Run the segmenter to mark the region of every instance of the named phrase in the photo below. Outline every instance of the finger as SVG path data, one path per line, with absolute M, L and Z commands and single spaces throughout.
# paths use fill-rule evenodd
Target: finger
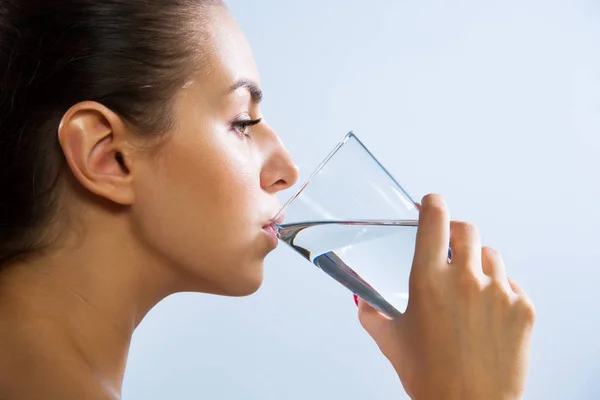
M 450 225 L 450 237 L 452 253 L 452 269 L 458 272 L 470 271 L 477 276 L 482 275 L 482 261 L 481 240 L 477 229 L 471 224 L 463 222 L 452 221 Z
M 449 219 L 449 215 L 445 201 L 441 196 L 432 194 L 424 197 L 422 203 L 420 210 L 413 267 L 413 271 L 444 268 L 447 264 L 448 254 L 448 245 L 450 237 Z
M 536 310 L 534 305 L 530 298 L 522 291 L 520 295 L 518 295 L 518 300 L 515 304 L 519 313 L 520 318 L 525 327 L 527 327 L 530 334 L 530 328 L 534 325 L 536 317 Z
M 505 265 L 502 257 L 499 252 L 494 249 L 487 247 L 483 247 L 481 251 L 482 265 L 483 273 L 489 277 L 500 282 L 504 282 L 508 283 L 506 273 Z
M 508 277 L 507 279 L 512 290 L 515 293 L 517 300 L 514 304 L 515 305 L 521 320 L 529 329 L 524 331 L 528 332 L 535 322 L 536 316 L 536 310 L 534 305 L 532 301 L 518 284 Z
M 511 279 L 509 278 L 507 278 L 510 286 L 513 292 L 518 295 L 521 296 L 525 296 L 525 293 L 518 284 Z
M 382 339 L 386 332 L 390 327 L 391 320 L 376 310 L 363 300 L 359 298 L 354 298 L 356 299 L 359 311 L 359 320 L 362 326 L 373 339 L 378 343 L 380 339 Z

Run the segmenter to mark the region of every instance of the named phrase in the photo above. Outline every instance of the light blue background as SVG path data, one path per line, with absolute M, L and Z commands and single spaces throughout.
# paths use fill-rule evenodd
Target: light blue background
M 415 1 L 305 0 L 301 1 L 237 0 L 228 3 L 253 46 L 266 94 L 264 112 L 298 161 L 305 177 L 348 130 L 353 129 L 410 193 L 417 197 L 436 191 L 446 196 L 454 219 L 469 220 L 479 227 L 485 243 L 502 251 L 510 274 L 535 301 L 538 313 L 526 399 L 600 399 L 600 110 L 600 3 L 593 0 Z M 256 295 L 239 300 L 187 293 L 169 298 L 150 313 L 134 336 L 124 389 L 125 400 L 184 399 L 321 399 L 368 400 L 406 398 L 391 367 L 360 327 L 351 295 L 283 245 L 267 259 L 265 285 Z

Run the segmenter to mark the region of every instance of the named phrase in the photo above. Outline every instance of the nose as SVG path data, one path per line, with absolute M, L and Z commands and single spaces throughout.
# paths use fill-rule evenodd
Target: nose
M 277 135 L 271 132 L 271 148 L 261 171 L 260 181 L 262 189 L 271 194 L 290 188 L 298 181 L 299 171 L 287 149 L 286 149 Z

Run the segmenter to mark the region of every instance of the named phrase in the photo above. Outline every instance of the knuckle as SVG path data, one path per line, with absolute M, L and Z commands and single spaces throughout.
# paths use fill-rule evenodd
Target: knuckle
M 483 247 L 482 248 L 482 255 L 486 258 L 491 259 L 489 260 L 494 260 L 499 258 L 499 252 L 496 250 L 490 247 L 485 246 Z
M 483 247 L 482 250 L 482 259 L 491 261 L 494 265 L 504 265 L 504 261 L 501 253 L 497 250 L 493 248 L 487 247 Z
M 474 275 L 470 269 L 467 269 L 459 274 L 457 280 L 458 290 L 462 295 L 470 297 L 476 293 L 481 292 L 481 284 L 478 278 Z
M 495 250 L 487 247 L 483 247 L 481 257 L 483 269 L 486 275 L 491 275 L 505 271 L 504 263 L 500 254 Z
M 510 278 L 507 278 L 511 289 L 514 293 L 518 295 L 522 295 L 523 293 L 522 289 L 520 287 L 515 281 Z
M 520 296 L 516 304 L 517 309 L 519 314 L 525 322 L 531 325 L 535 323 L 536 317 L 536 312 L 535 307 L 531 300 L 524 296 Z
M 496 303 L 504 309 L 510 309 L 513 301 L 510 293 L 502 282 L 493 278 L 489 283 L 486 289 L 494 299 Z
M 458 221 L 453 223 L 452 229 L 462 236 L 466 236 L 471 237 L 478 236 L 479 234 L 477 227 L 470 223 L 468 222 Z
M 453 221 L 451 224 L 451 243 L 452 247 L 459 249 L 463 248 L 472 249 L 474 245 L 480 246 L 480 238 L 478 230 L 475 226 L 467 222 Z
M 491 292 L 495 295 L 504 295 L 505 291 L 503 286 L 501 282 L 495 279 L 490 279 L 490 280 L 487 286 L 490 292 Z

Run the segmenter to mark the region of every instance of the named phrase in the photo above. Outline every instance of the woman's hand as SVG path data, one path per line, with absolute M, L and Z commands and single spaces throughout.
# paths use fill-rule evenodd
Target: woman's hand
M 363 302 L 359 301 L 359 318 L 363 326 L 395 368 L 407 393 L 415 400 L 459 399 L 470 400 L 520 399 L 523 395 L 530 354 L 530 340 L 535 314 L 532 303 L 520 289 L 507 278 L 502 258 L 495 250 L 481 247 L 480 237 L 474 227 L 465 223 L 449 221 L 449 215 L 444 200 L 435 194 L 424 197 L 421 207 L 415 255 L 410 278 L 410 296 L 406 313 L 393 320 L 388 319 Z M 452 248 L 452 262 L 448 263 L 448 242 Z

